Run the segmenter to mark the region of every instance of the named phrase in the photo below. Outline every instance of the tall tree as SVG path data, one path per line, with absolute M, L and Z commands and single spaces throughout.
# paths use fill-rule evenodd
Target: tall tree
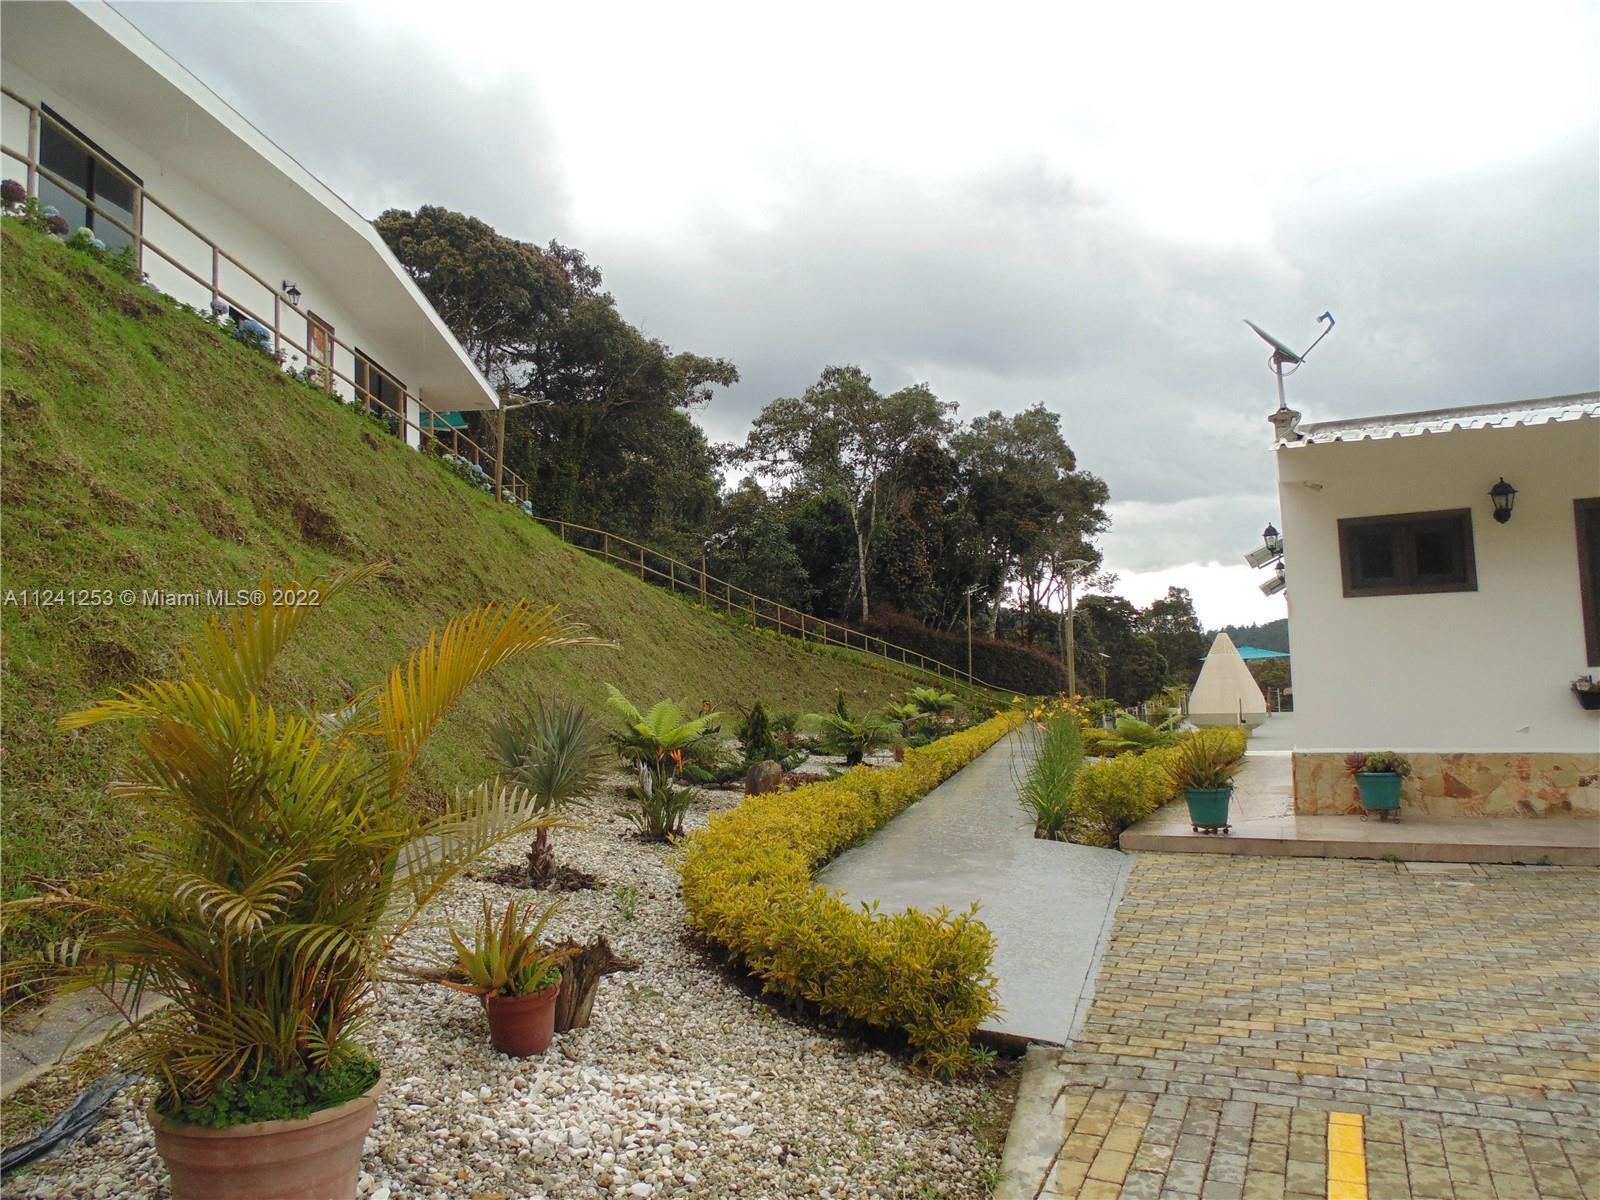
M 981 550 L 990 634 L 995 631 L 1002 599 L 1013 582 L 1022 585 L 1025 609 L 1037 609 L 1050 585 L 1050 564 L 1076 558 L 1098 564 L 1100 556 L 1092 541 L 1109 523 L 1103 508 L 1110 494 L 1102 480 L 1077 468 L 1076 458 L 1061 432 L 1059 416 L 1040 405 L 1009 416 L 996 411 L 974 419 L 969 426 L 951 438 L 951 448 L 961 463 L 965 505 L 971 517 Z
M 1201 625 L 1188 590 L 1174 586 L 1169 588 L 1166 596 L 1156 599 L 1139 614 L 1138 629 L 1152 638 L 1167 663 L 1170 681 L 1192 687 L 1210 643 Z
M 914 385 L 885 396 L 876 390 L 867 374 L 855 366 L 830 366 L 800 398 L 780 398 L 769 403 L 756 418 L 741 458 L 781 481 L 801 481 L 816 491 L 836 490 L 849 508 L 854 536 L 861 620 L 870 620 L 870 577 L 874 535 L 881 506 L 892 485 L 891 475 L 918 436 L 942 437 L 948 430 L 954 405 L 939 400 L 925 385 Z
M 376 229 L 475 363 L 496 389 L 507 386 L 507 368 L 559 320 L 583 282 L 569 267 L 584 265 L 580 254 L 572 264 L 535 246 L 506 237 L 481 220 L 441 207 L 424 205 L 414 213 L 398 209 L 387 210 L 374 221 Z
M 790 540 L 782 512 L 754 479 L 746 479 L 723 499 L 706 552 L 711 573 L 753 593 L 796 608 L 810 609 L 811 588 L 803 562 Z
M 541 513 L 600 525 L 685 550 L 709 529 L 720 483 L 714 454 L 688 412 L 739 377 L 732 362 L 674 350 L 629 325 L 603 288 L 601 272 L 578 250 L 552 242 L 544 249 L 507 237 L 475 218 L 432 205 L 411 212 L 389 209 L 376 222 L 377 229 L 453 333 L 498 390 L 528 393 L 546 402 L 507 414 L 506 463 L 533 482 Z M 492 446 L 494 422 L 479 421 L 474 433 Z
M 1165 685 L 1168 667 L 1153 638 L 1138 629 L 1140 612 L 1123 597 L 1093 594 L 1083 597 L 1077 606 L 1075 622 L 1080 680 L 1095 681 L 1104 680 L 1104 692 L 1126 705 L 1132 705 L 1151 697 Z

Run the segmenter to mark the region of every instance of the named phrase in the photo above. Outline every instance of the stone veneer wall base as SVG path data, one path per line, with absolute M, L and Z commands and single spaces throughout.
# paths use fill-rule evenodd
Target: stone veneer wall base
M 1414 770 L 1402 788 L 1402 812 L 1419 816 L 1449 818 L 1494 817 L 1600 818 L 1600 753 L 1440 753 L 1406 752 Z M 1293 752 L 1294 810 L 1299 815 L 1341 815 L 1361 812 L 1354 779 L 1345 774 L 1343 752 Z

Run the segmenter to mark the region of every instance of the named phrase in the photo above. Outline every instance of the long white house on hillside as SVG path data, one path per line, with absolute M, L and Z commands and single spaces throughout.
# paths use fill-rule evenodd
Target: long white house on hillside
M 44 2 L 0 4 L 0 69 L 6 178 L 21 181 L 73 229 L 86 226 L 114 250 L 133 243 L 150 284 L 188 303 L 259 323 L 289 368 L 311 366 L 340 396 L 400 415 L 396 428 L 415 446 L 424 432 L 460 421 L 450 413 L 495 408 L 498 396 L 366 219 L 105 3 Z
M 1296 717 L 1294 768 L 1297 813 L 1359 812 L 1353 782 L 1343 774 L 1343 757 L 1351 751 L 1398 750 L 1410 757 L 1415 771 L 1403 794 L 1404 810 L 1430 816 L 1594 816 L 1600 813 L 1600 717 L 1573 685 L 1600 671 L 1600 392 L 1306 425 L 1284 420 L 1276 452 L 1287 576 Z

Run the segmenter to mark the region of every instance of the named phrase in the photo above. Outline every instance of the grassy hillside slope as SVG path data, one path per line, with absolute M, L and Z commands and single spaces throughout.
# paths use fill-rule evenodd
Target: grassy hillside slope
M 469 696 L 433 741 L 417 779 L 422 801 L 487 774 L 483 730 L 498 712 L 545 694 L 599 702 L 609 681 L 641 703 L 668 697 L 722 707 L 759 698 L 778 708 L 819 708 L 842 688 L 859 708 L 877 706 L 915 680 L 884 664 L 740 628 L 574 551 L 524 516 L 454 478 L 441 463 L 408 450 L 372 422 L 276 370 L 265 358 L 79 254 L 8 221 L 4 221 L 0 436 L 0 591 L 19 597 L 28 590 L 249 588 L 267 565 L 280 580 L 380 558 L 393 564 L 387 576 L 340 598 L 314 619 L 281 661 L 271 683 L 275 700 L 328 704 L 373 681 L 450 615 L 486 600 L 522 597 L 554 603 L 621 647 L 543 654 L 505 668 Z M 59 878 L 104 864 L 127 832 L 127 817 L 103 796 L 104 784 L 133 745 L 126 731 L 56 732 L 59 715 L 144 674 L 166 672 L 204 612 L 134 606 L 37 608 L 12 601 L 0 613 L 3 642 L 3 846 L 6 890 L 13 895 L 31 873 Z

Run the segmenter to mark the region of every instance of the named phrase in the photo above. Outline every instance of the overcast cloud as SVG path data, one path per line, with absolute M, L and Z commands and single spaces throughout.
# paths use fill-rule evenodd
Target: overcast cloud
M 1289 386 L 1309 420 L 1588 390 L 1600 385 L 1600 103 L 1600 36 L 1591 2 L 1443 8 L 1435 4 L 1132 6 L 1086 16 L 1074 6 L 771 10 L 756 6 L 526 7 L 123 3 L 120 10 L 364 213 L 436 202 L 476 214 L 517 238 L 576 244 L 601 266 L 625 316 L 676 346 L 735 360 L 744 380 L 698 415 L 713 440 L 737 439 L 766 400 L 799 392 L 829 363 L 859 362 L 886 388 L 924 380 L 968 416 L 1042 402 L 1059 413 L 1081 463 L 1111 485 L 1114 525 L 1104 549 L 1129 598 L 1143 603 L 1173 582 L 1191 587 L 1208 624 L 1282 616 L 1238 559 L 1277 511 L 1266 415 L 1275 401 L 1264 348 L 1240 322 L 1248 316 L 1296 345 L 1314 337 L 1316 315 L 1331 308 L 1340 325 Z

